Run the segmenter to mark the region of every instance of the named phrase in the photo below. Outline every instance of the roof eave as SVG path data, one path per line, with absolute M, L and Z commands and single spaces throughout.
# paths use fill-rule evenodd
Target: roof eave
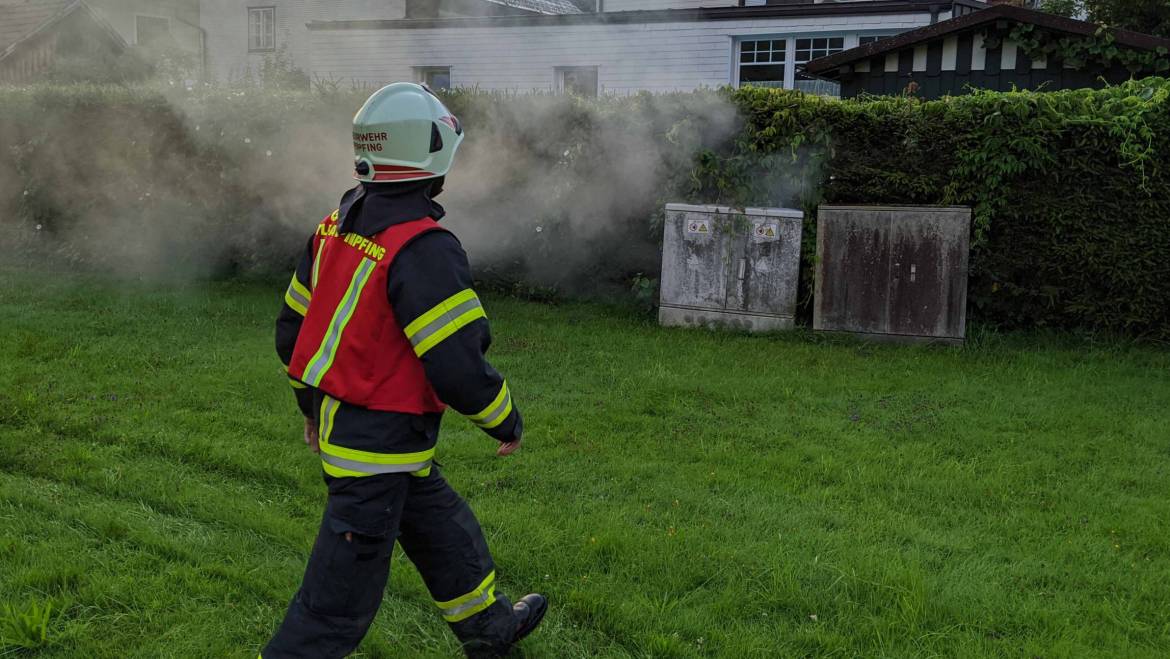
M 1024 9 L 1007 5 L 997 5 L 989 8 L 913 30 L 876 42 L 810 61 L 804 65 L 804 71 L 810 75 L 829 80 L 836 80 L 843 67 L 864 60 L 898 51 L 920 42 L 975 28 L 1004 19 L 1010 19 L 1076 35 L 1092 36 L 1101 28 L 1097 24 Z M 1117 44 L 1135 48 L 1154 49 L 1160 47 L 1170 48 L 1170 40 L 1132 31 L 1104 28 L 1113 34 Z
M 620 24 L 741 20 L 827 15 L 930 14 L 933 9 L 941 7 L 945 9 L 955 4 L 970 4 L 962 0 L 874 0 L 866 3 L 826 3 L 787 5 L 650 10 L 549 15 L 543 14 L 508 16 L 334 21 L 311 21 L 306 26 L 311 30 L 460 28 L 467 27 L 500 27 L 521 25 Z
M 42 23 L 27 34 L 11 44 L 0 53 L 0 61 L 4 60 L 19 50 L 21 46 L 47 31 L 68 17 L 75 11 L 80 9 L 86 11 L 94 22 L 121 48 L 126 48 L 128 44 L 115 29 L 83 0 L 76 0 L 65 6 L 57 13 Z

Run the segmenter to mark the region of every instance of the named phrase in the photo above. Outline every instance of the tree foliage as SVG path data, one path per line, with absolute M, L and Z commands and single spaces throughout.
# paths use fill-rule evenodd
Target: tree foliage
M 1166 37 L 1170 37 L 1170 3 L 1165 0 L 1043 0 L 1040 7 L 1045 11 L 1072 18 L 1082 18 L 1112 27 Z

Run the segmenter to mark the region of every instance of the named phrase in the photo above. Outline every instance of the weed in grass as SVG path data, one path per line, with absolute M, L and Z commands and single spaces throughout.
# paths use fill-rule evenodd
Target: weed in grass
M 0 605 L 0 650 L 19 649 L 39 649 L 48 642 L 48 632 L 52 611 L 52 602 L 42 604 L 32 600 L 23 608 L 16 607 L 9 603 Z

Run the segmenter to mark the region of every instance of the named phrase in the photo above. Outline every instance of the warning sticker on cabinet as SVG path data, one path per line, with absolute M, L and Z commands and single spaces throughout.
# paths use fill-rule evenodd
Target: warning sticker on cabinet
M 688 223 L 687 233 L 692 234 L 710 234 L 711 232 L 709 222 L 708 220 L 693 220 Z
M 779 227 L 778 223 L 758 222 L 754 224 L 753 236 L 759 241 L 774 241 L 779 239 Z

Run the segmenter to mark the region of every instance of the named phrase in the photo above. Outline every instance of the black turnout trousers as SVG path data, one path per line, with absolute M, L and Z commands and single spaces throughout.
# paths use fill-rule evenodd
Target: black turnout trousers
M 352 652 L 366 634 L 378 610 L 389 575 L 391 553 L 396 539 L 416 566 L 435 602 L 449 602 L 477 589 L 495 568 L 480 526 L 468 504 L 446 482 L 435 465 L 425 478 L 399 473 L 363 477 L 325 478 L 329 486 L 328 505 L 300 588 L 292 600 L 281 626 L 260 655 L 265 659 L 305 658 L 320 659 L 343 657 Z M 497 594 L 488 609 L 450 625 L 469 657 L 499 657 L 510 648 L 516 626 L 509 600 Z

